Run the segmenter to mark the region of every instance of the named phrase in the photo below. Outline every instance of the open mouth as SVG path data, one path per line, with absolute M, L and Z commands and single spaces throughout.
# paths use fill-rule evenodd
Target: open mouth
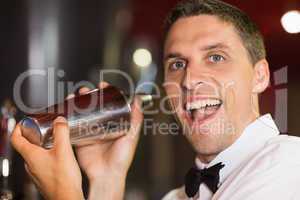
M 188 116 L 192 121 L 203 122 L 208 119 L 213 117 L 217 112 L 223 103 L 221 99 L 215 98 L 202 98 L 204 99 L 200 99 L 194 100 L 185 104 L 185 109 Z

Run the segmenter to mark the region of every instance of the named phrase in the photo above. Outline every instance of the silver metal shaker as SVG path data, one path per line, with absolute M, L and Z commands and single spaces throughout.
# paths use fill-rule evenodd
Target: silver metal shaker
M 27 115 L 20 123 L 21 125 L 22 135 L 32 143 L 38 145 L 42 146 L 45 148 L 50 148 L 53 146 L 52 125 L 53 120 L 59 116 L 62 116 L 66 118 L 70 129 L 70 139 L 72 145 L 79 145 L 79 146 L 91 144 L 98 140 L 111 140 L 123 136 L 130 127 L 130 117 L 131 107 L 127 97 L 124 93 L 115 87 L 110 86 L 106 88 L 90 92 L 86 94 L 74 97 L 75 98 L 68 99 L 61 103 L 49 107 L 37 113 Z M 151 101 L 151 95 L 141 95 L 141 99 L 145 101 Z

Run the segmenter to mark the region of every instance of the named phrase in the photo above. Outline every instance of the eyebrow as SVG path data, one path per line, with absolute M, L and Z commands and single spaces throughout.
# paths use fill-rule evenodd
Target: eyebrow
M 205 46 L 200 49 L 202 51 L 206 51 L 218 49 L 229 49 L 229 47 L 225 44 L 221 43 L 218 43 L 214 44 Z
M 200 51 L 209 51 L 217 49 L 230 49 L 226 44 L 220 43 L 215 43 L 217 44 L 213 44 L 205 46 L 201 48 L 200 47 Z M 183 58 L 185 57 L 181 54 L 176 52 L 175 53 L 171 53 L 167 54 L 164 58 L 164 61 L 166 61 L 173 58 Z
M 166 61 L 170 59 L 181 57 L 184 57 L 179 53 L 172 53 L 168 54 L 166 57 L 165 55 L 164 61 Z

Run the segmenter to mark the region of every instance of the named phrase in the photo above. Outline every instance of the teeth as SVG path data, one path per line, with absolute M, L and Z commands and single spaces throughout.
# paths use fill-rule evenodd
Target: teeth
M 214 106 L 219 105 L 221 104 L 221 100 L 215 99 L 208 99 L 204 100 L 199 100 L 188 103 L 187 102 L 186 109 L 188 110 L 199 109 L 203 109 L 209 106 Z

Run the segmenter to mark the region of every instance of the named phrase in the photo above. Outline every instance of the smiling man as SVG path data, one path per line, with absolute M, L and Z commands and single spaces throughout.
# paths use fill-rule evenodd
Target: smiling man
M 188 1 L 176 7 L 169 18 L 168 24 L 169 30 L 166 38 L 164 51 L 165 87 L 167 94 L 170 98 L 171 105 L 175 109 L 177 117 L 186 130 L 185 135 L 194 148 L 200 160 L 207 163 L 236 141 L 244 129 L 259 116 L 258 103 L 258 94 L 265 90 L 269 82 L 269 73 L 268 64 L 265 58 L 265 51 L 262 38 L 255 26 L 245 15 L 238 10 L 226 4 L 216 1 Z M 221 123 L 225 126 L 215 128 L 215 123 Z
M 215 199 L 224 200 L 236 200 L 291 199 L 300 199 L 300 194 L 296 187 L 300 182 L 300 158 L 297 154 L 300 149 L 300 142 L 297 137 L 279 136 L 279 132 L 270 115 L 259 116 L 258 96 L 268 87 L 270 75 L 263 39 L 256 25 L 241 10 L 223 2 L 215 0 L 190 0 L 178 4 L 171 12 L 167 20 L 167 32 L 164 49 L 165 89 L 178 119 L 182 125 L 186 137 L 196 152 L 195 166 L 190 169 L 185 178 L 185 186 L 172 191 L 165 196 L 164 200 L 181 200 L 189 198 L 203 200 Z
M 194 166 L 189 170 L 185 178 L 185 185 L 168 193 L 162 200 L 185 200 L 189 199 L 206 200 L 300 200 L 300 191 L 298 187 L 300 183 L 300 139 L 280 134 L 270 114 L 260 116 L 259 109 L 258 97 L 268 86 L 270 77 L 263 39 L 255 24 L 240 10 L 219 0 L 189 0 L 178 4 L 171 12 L 168 18 L 166 36 L 164 47 L 164 65 L 165 81 L 164 86 L 175 114 L 183 129 L 184 134 L 196 153 Z M 24 158 L 27 164 L 27 169 L 47 199 L 82 199 L 81 180 L 81 175 L 70 145 L 68 125 L 63 118 L 58 118 L 53 125 L 54 148 L 50 150 L 45 150 L 28 142 L 21 134 L 20 124 L 15 130 L 12 136 L 12 143 Z M 89 199 L 123 199 L 126 179 L 129 168 L 133 159 L 138 139 L 138 134 L 143 117 L 135 103 L 132 110 L 132 125 L 128 134 L 114 141 L 102 141 L 88 146 L 76 147 L 77 159 L 79 165 L 88 177 L 90 184 Z M 80 93 L 88 92 L 88 88 L 82 88 Z M 107 83 L 102 83 L 99 87 L 106 87 Z

